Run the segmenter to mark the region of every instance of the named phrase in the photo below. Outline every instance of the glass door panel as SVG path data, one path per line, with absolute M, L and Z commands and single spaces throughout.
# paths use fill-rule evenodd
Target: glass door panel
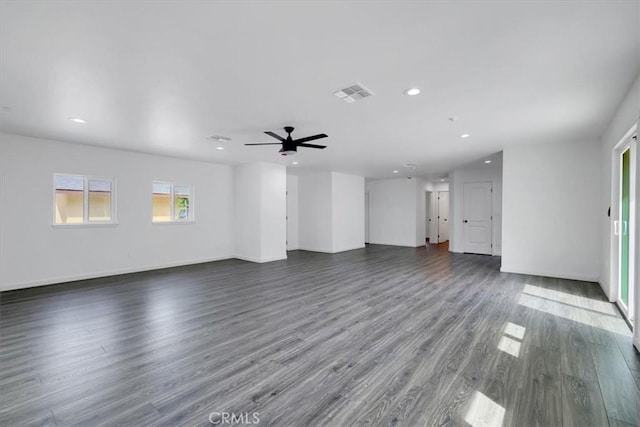
M 630 221 L 630 162 L 631 158 L 630 153 L 630 148 L 622 153 L 621 181 L 620 229 L 620 299 L 625 307 L 629 307 L 629 250 L 630 236 L 629 229 Z

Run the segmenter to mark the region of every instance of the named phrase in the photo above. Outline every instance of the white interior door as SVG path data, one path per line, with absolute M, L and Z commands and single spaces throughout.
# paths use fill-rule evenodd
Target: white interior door
M 430 209 L 429 213 L 430 217 L 429 237 L 430 243 L 438 244 L 438 223 L 437 219 L 438 213 L 437 192 L 434 191 L 429 193 L 430 199 Z
M 438 243 L 445 242 L 449 240 L 449 193 L 448 191 L 441 191 L 437 193 L 438 217 Z
M 492 255 L 492 184 L 489 182 L 478 182 L 476 183 L 465 183 L 463 191 L 463 228 L 464 252 L 469 253 L 483 254 Z

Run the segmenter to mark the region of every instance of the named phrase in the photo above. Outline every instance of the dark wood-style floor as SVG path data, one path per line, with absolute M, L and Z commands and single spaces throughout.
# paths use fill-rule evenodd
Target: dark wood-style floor
M 298 251 L 290 253 L 287 261 L 259 264 L 233 260 L 1 293 L 0 426 L 59 425 L 206 426 L 211 412 L 257 415 L 261 425 L 295 426 L 318 425 L 396 425 L 623 426 L 640 424 L 640 358 L 631 345 L 630 332 L 613 306 L 607 302 L 597 284 L 503 273 L 499 273 L 500 258 L 450 253 L 433 248 L 372 247 L 333 255 Z M 216 413 L 211 420 L 222 422 Z

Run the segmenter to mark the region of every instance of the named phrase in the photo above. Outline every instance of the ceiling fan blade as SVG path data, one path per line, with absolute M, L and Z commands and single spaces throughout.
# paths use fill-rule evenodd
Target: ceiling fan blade
M 283 145 L 280 143 L 246 143 L 243 145 L 247 146 L 262 145 Z
M 283 142 L 285 141 L 285 138 L 282 137 L 278 135 L 273 132 L 269 131 L 265 131 L 264 133 Z
M 323 145 L 310 144 L 306 144 L 302 143 L 304 144 L 297 144 L 297 146 L 304 147 L 312 148 L 323 149 L 327 147 Z
M 299 145 L 299 143 L 303 143 L 305 142 L 323 138 L 328 137 L 328 135 L 324 134 L 318 134 L 316 135 L 315 135 L 298 139 L 294 140 L 295 143 Z

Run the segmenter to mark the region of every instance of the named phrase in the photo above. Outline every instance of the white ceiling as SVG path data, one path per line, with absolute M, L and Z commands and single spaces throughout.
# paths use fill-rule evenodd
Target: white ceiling
M 598 138 L 640 70 L 640 1 L 598 1 L 318 2 L 165 2 L 126 2 L 2 1 L 0 12 L 1 103 L 3 132 L 226 163 L 239 163 L 258 160 L 288 163 L 299 160 L 298 170 L 330 169 L 373 177 L 390 177 L 406 163 L 418 164 L 416 175 L 437 177 L 456 166 L 486 157 L 512 144 Z M 297 157 L 280 158 L 277 146 L 243 147 L 244 142 L 272 141 L 262 131 L 271 130 L 281 133 L 284 125 L 296 126 L 295 138 L 325 131 L 327 150 L 301 149 Z M 352 104 L 343 103 L 331 93 L 360 81 L 377 95 Z M 206 139 L 210 134 L 232 137 L 232 141 L 221 145 Z M 402 92 L 413 85 L 422 89 L 420 96 L 408 97 Z M 86 124 L 71 123 L 68 117 L 84 117 Z M 459 139 L 461 133 L 471 133 L 471 138 Z

